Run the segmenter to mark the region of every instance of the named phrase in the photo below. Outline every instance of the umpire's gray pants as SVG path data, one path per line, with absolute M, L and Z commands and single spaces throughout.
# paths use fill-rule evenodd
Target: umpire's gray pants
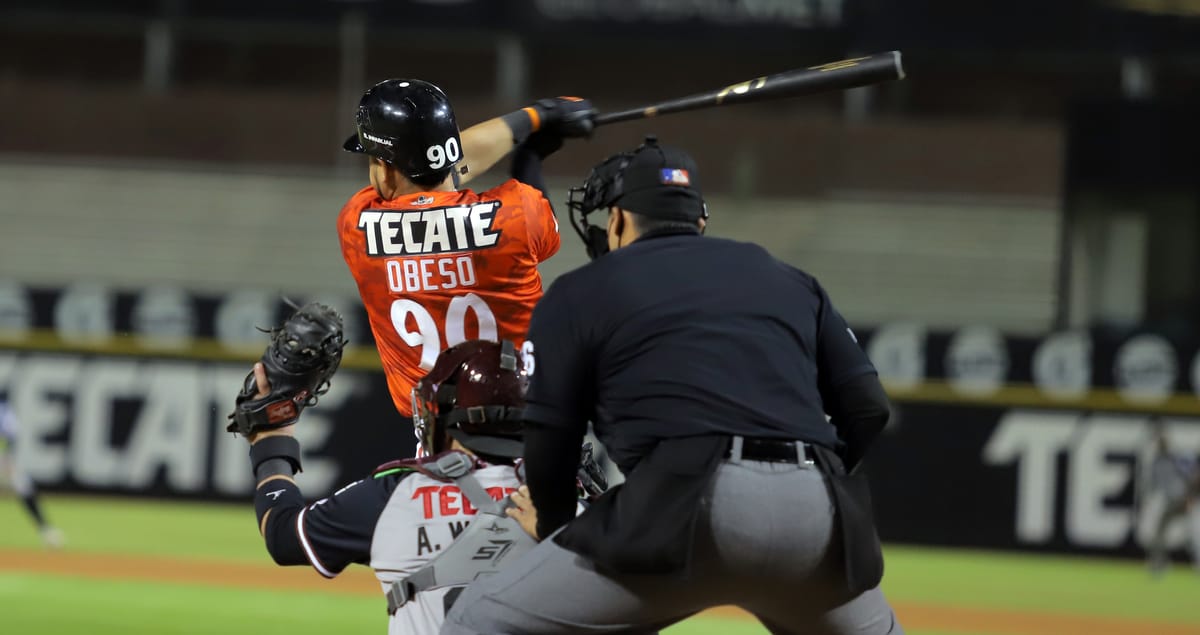
M 713 484 L 712 504 L 704 507 L 697 522 L 691 575 L 684 581 L 676 577 L 644 575 L 607 576 L 597 572 L 588 560 L 547 540 L 499 573 L 470 584 L 457 600 L 442 629 L 442 634 L 526 634 L 635 632 L 662 628 L 709 607 L 732 604 L 751 612 L 774 634 L 838 635 L 843 634 L 903 634 L 893 612 L 878 588 L 850 599 L 840 591 L 840 545 L 833 532 L 833 509 L 822 475 L 812 467 L 751 461 L 720 463 Z

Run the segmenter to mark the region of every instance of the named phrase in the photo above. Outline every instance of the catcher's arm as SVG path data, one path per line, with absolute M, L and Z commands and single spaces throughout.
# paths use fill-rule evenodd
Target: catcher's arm
M 324 577 L 333 578 L 351 564 L 369 560 L 376 526 L 402 476 L 363 479 L 343 486 L 317 504 L 308 505 L 292 476 L 299 468 L 299 444 L 293 436 L 294 427 L 289 426 L 256 433 L 251 441 L 250 457 L 258 482 L 254 498 L 259 527 L 269 554 L 278 565 L 310 565 Z M 272 391 L 265 367 L 259 362 L 253 370 L 257 398 L 266 398 Z
M 264 539 L 267 551 L 278 565 L 301 565 L 309 562 L 295 532 L 296 518 L 304 506 L 303 495 L 293 477 L 300 469 L 300 447 L 294 436 L 294 427 L 286 426 L 249 433 L 245 436 L 251 445 L 250 462 L 256 479 L 255 497 L 255 509 L 260 532 Z M 272 393 L 264 364 L 256 362 L 251 373 L 255 389 L 254 399 L 265 399 Z
M 300 447 L 290 428 L 298 419 L 303 409 L 316 403 L 319 396 L 328 390 L 332 376 L 339 366 L 345 342 L 341 315 L 329 307 L 318 303 L 310 303 L 300 308 L 281 325 L 270 332 L 271 341 L 238 392 L 227 431 L 241 433 L 251 443 L 250 460 L 256 483 L 255 504 L 260 530 L 266 540 L 268 549 L 278 564 L 297 564 L 307 560 L 294 539 L 294 524 L 284 521 L 295 516 L 303 506 L 303 497 L 292 476 L 301 470 Z

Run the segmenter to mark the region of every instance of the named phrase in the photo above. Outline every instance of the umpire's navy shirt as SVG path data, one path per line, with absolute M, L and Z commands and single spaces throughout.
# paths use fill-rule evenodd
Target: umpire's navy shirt
M 527 421 L 546 426 L 583 427 L 589 419 L 613 459 L 626 474 L 661 438 L 709 434 L 721 434 L 802 440 L 839 450 L 835 429 L 826 419 L 821 396 L 845 381 L 875 370 L 845 322 L 815 278 L 772 257 L 765 249 L 753 244 L 686 233 L 652 233 L 556 279 L 534 310 L 525 350 L 526 368 L 533 362 L 525 414 Z

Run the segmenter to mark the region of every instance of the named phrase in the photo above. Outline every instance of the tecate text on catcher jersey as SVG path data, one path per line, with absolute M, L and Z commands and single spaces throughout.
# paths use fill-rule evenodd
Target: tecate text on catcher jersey
M 492 228 L 496 212 L 501 205 L 500 201 L 485 201 L 474 204 L 418 210 L 390 210 L 370 209 L 360 212 L 357 226 L 364 233 L 368 255 L 375 256 L 430 254 L 475 250 L 493 246 L 498 242 L 501 232 Z

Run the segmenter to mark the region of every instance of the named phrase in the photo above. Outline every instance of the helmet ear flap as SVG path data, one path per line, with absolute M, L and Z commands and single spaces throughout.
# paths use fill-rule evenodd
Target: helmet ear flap
M 436 391 L 436 398 L 438 406 L 438 416 L 432 423 L 431 445 L 434 453 L 447 450 L 448 431 L 444 419 L 444 415 L 454 409 L 457 398 L 457 388 L 454 384 L 442 383 Z

